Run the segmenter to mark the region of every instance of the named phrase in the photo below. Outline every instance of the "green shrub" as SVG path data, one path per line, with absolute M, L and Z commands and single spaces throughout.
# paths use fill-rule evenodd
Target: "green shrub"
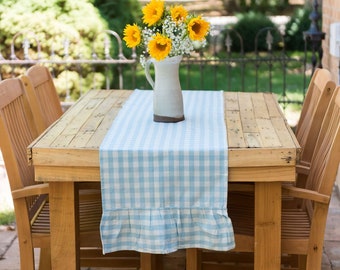
M 104 37 L 112 38 L 110 52 L 111 56 L 117 57 L 117 41 L 114 37 L 103 32 L 109 29 L 115 31 L 122 37 L 123 30 L 126 23 L 131 23 L 142 17 L 135 14 L 141 11 L 138 0 L 119 0 L 114 1 L 98 0 L 50 0 L 46 1 L 36 0 L 0 0 L 0 52 L 5 59 L 10 59 L 11 54 L 10 45 L 14 36 L 20 32 L 24 33 L 18 36 L 15 43 L 15 51 L 18 58 L 23 59 L 22 41 L 24 36 L 30 38 L 29 56 L 33 59 L 37 59 L 37 51 L 38 45 L 33 35 L 28 33 L 33 33 L 40 42 L 40 48 L 43 53 L 42 58 L 49 58 L 49 54 L 53 51 L 55 60 L 61 60 L 65 59 L 64 41 L 68 38 L 69 44 L 68 59 L 92 59 L 92 48 L 100 59 L 104 59 Z M 105 88 L 105 80 L 102 75 L 105 71 L 105 67 L 99 65 L 94 68 L 86 64 L 82 65 L 53 65 L 53 72 L 59 96 L 62 100 L 66 97 L 76 100 L 80 96 L 80 92 L 90 90 L 94 77 L 98 88 Z M 112 85 L 118 82 L 116 71 L 118 66 L 112 65 L 109 72 Z M 12 77 L 10 67 L 1 66 L 2 78 Z M 17 76 L 23 72 L 25 68 L 16 68 L 13 75 Z M 127 51 L 131 54 L 131 49 L 123 51 L 128 57 Z
M 64 43 L 67 39 L 69 43 L 68 59 L 77 59 L 80 55 L 86 59 L 91 58 L 92 48 L 103 48 L 103 37 L 97 38 L 97 34 L 102 32 L 108 28 L 107 24 L 100 16 L 98 9 L 94 7 L 90 0 L 51 0 L 47 1 L 35 0 L 7 0 L 1 2 L 0 9 L 0 50 L 5 59 L 10 59 L 11 54 L 10 45 L 15 35 L 21 33 L 16 40 L 15 45 L 15 50 L 18 58 L 23 58 L 22 42 L 24 37 L 30 38 L 30 43 L 29 54 L 32 59 L 37 59 L 37 50 L 38 46 L 34 36 L 40 41 L 40 48 L 43 53 L 42 58 L 49 58 L 48 55 L 53 51 L 55 60 L 65 59 Z M 78 76 L 72 81 L 72 85 L 59 84 L 57 89 L 61 100 L 66 96 L 71 96 L 73 100 L 79 98 L 81 82 L 90 82 L 89 76 L 93 77 L 92 73 L 94 72 L 90 67 L 82 66 L 82 79 Z M 70 74 L 74 74 L 78 67 L 74 66 L 69 66 L 57 65 L 53 67 L 53 73 L 57 80 L 62 77 L 65 70 L 69 70 Z M 83 84 L 83 89 L 90 89 L 90 84 Z M 23 70 L 15 70 L 15 76 L 21 74 Z M 6 74 L 2 77 L 11 76 L 12 74 Z
M 9 225 L 15 222 L 15 216 L 14 211 L 3 211 L 5 212 L 0 212 L 0 225 Z
M 139 23 L 140 18 L 142 18 L 141 12 L 141 8 L 140 4 L 138 0 L 122 0 L 116 1 L 98 0 L 94 0 L 94 4 L 99 10 L 102 16 L 108 23 L 110 29 L 116 31 L 122 38 L 124 29 L 126 24 Z M 130 57 L 131 49 L 127 49 L 123 41 L 124 49 L 124 54 Z
M 289 21 L 286 25 L 285 36 L 285 41 L 287 50 L 294 51 L 304 51 L 304 41 L 303 32 L 308 30 L 310 26 L 311 22 L 309 18 L 309 17 L 311 10 L 309 9 L 304 8 L 300 8 L 294 11 L 294 13 Z
M 288 8 L 289 10 L 289 1 L 287 0 L 222 0 L 223 5 L 225 9 L 228 14 L 233 14 L 236 12 L 248 12 L 250 11 L 264 13 L 268 15 L 281 14 L 283 14 Z
M 250 12 L 238 15 L 237 14 L 238 20 L 232 27 L 232 29 L 239 33 L 243 39 L 243 44 L 244 52 L 250 52 L 255 51 L 255 40 L 256 36 L 261 29 L 268 27 L 275 28 L 275 24 L 270 20 L 270 18 L 261 13 Z M 266 37 L 266 32 L 265 32 L 258 37 L 257 51 L 263 51 L 267 50 Z M 233 51 L 240 51 L 240 44 L 237 40 L 239 39 L 234 35 L 232 34 L 233 43 L 232 47 Z M 276 33 L 273 38 L 274 38 L 274 43 L 278 44 L 280 39 Z

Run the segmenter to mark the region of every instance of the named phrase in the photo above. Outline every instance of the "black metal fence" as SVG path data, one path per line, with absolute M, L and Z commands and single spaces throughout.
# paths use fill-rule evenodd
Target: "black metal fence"
M 306 58 L 307 52 L 302 53 L 298 56 L 289 55 L 285 50 L 284 39 L 278 28 L 267 28 L 259 30 L 254 41 L 248 40 L 232 30 L 216 31 L 211 31 L 207 47 L 198 50 L 190 56 L 183 58 L 180 69 L 181 84 L 183 89 L 204 90 L 214 90 L 260 92 L 273 92 L 277 94 L 280 102 L 284 105 L 291 103 L 302 104 L 309 78 Z M 100 52 L 96 51 L 93 46 L 91 56 L 86 58 L 81 53 L 77 54 L 70 52 L 70 43 L 66 38 L 63 43 L 63 55 L 56 55 L 52 48 L 50 52 L 42 52 L 40 42 L 34 32 L 20 32 L 13 37 L 9 50 L 5 50 L 7 55 L 0 54 L 0 80 L 10 76 L 17 76 L 24 72 L 29 66 L 39 63 L 49 66 L 52 73 L 58 81 L 57 86 L 64 93 L 65 101 L 78 96 L 90 89 L 102 88 L 111 89 L 115 88 L 126 89 L 132 89 L 136 88 L 145 89 L 150 88 L 145 78 L 142 67 L 139 63 L 135 50 L 129 51 L 129 57 L 124 54 L 122 41 L 118 34 L 110 29 L 100 34 L 104 35 Z M 254 52 L 244 52 L 244 42 L 254 42 Z M 75 74 L 79 75 L 77 79 L 73 79 Z M 73 95 L 73 91 L 77 91 L 78 95 Z M 79 46 L 72 46 L 79 49 Z
M 299 56 L 289 56 L 285 50 L 284 39 L 279 30 L 276 28 L 267 27 L 260 30 L 257 34 L 254 41 L 247 40 L 242 37 L 236 32 L 232 30 L 225 30 L 211 36 L 208 50 L 201 53 L 200 58 L 189 58 L 185 60 L 186 76 L 187 88 L 191 88 L 190 81 L 192 69 L 199 69 L 200 73 L 200 87 L 203 89 L 221 89 L 229 91 L 264 92 L 274 92 L 279 96 L 279 100 L 282 104 L 295 103 L 301 104 L 304 97 L 307 83 L 309 79 L 306 58 L 307 52 L 301 52 Z M 250 52 L 244 52 L 244 42 L 253 42 L 254 46 L 254 51 Z M 212 74 L 212 77 L 205 76 L 205 74 Z

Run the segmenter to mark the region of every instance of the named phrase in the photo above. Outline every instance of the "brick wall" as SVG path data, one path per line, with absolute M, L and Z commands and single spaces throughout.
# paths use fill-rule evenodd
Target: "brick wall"
M 328 69 L 332 72 L 334 80 L 339 84 L 339 58 L 334 56 L 329 53 L 330 47 L 330 25 L 335 22 L 340 22 L 340 0 L 323 0 L 322 9 L 322 31 L 326 33 L 325 39 L 322 44 L 323 50 L 324 52 L 322 61 L 323 67 Z
M 340 58 L 334 56 L 330 54 L 329 49 L 330 51 L 330 25 L 336 22 L 340 22 L 340 0 L 322 0 L 322 31 L 326 33 L 325 39 L 322 43 L 323 50 L 324 52 L 322 62 L 323 67 L 329 69 L 332 73 L 333 78 L 337 84 L 340 84 L 339 71 Z M 340 192 L 340 164 L 336 181 L 336 189 Z

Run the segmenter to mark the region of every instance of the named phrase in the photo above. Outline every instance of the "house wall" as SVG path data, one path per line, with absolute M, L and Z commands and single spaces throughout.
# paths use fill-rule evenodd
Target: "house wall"
M 340 58 L 334 56 L 330 54 L 330 39 L 331 35 L 330 30 L 330 25 L 333 23 L 340 22 L 340 0 L 322 0 L 322 7 L 320 11 L 322 11 L 322 31 L 326 34 L 325 39 L 322 43 L 323 53 L 322 63 L 323 67 L 329 69 L 331 72 L 334 80 L 339 84 L 340 80 L 339 76 L 340 68 Z M 340 195 L 340 164 L 336 181 L 336 187 Z M 340 40 L 340 32 L 338 32 L 338 37 Z
M 322 31 L 326 34 L 325 38 L 322 43 L 323 52 L 323 56 L 322 63 L 323 67 L 328 69 L 332 72 L 333 78 L 338 84 L 340 80 L 339 75 L 339 64 L 340 58 L 334 56 L 330 54 L 330 39 L 331 35 L 330 30 L 330 25 L 333 23 L 340 23 L 340 0 L 323 0 L 322 9 L 322 20 Z M 339 40 L 340 38 L 340 32 L 339 34 Z

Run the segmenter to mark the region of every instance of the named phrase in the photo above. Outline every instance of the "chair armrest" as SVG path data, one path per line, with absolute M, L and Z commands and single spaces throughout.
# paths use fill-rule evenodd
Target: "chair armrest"
M 310 167 L 306 165 L 301 164 L 297 164 L 296 167 L 296 172 L 299 174 L 309 175 Z
M 47 194 L 49 193 L 49 184 L 45 183 L 43 184 L 39 184 L 31 186 L 28 186 L 21 189 L 19 189 L 12 191 L 12 194 L 13 200 L 16 199 L 32 196 L 36 195 Z
M 321 203 L 328 204 L 330 200 L 330 196 L 318 193 L 319 192 L 309 190 L 307 189 L 300 188 L 293 186 L 285 185 L 283 186 L 282 187 L 282 191 L 283 195 L 286 195 L 294 197 L 303 199 L 307 199 L 315 201 Z

